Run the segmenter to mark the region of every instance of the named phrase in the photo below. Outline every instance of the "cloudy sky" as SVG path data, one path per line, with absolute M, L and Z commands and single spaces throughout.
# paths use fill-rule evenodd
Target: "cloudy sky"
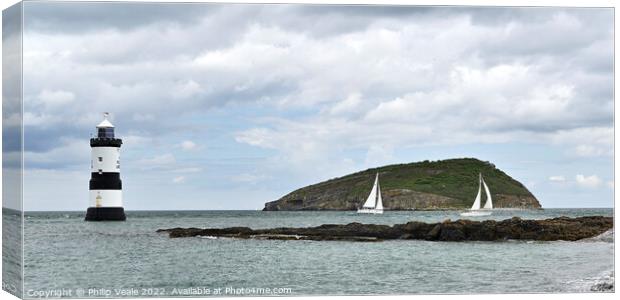
M 372 167 L 388 164 L 471 156 L 490 161 L 527 186 L 545 207 L 612 207 L 613 196 L 613 10 L 589 8 L 528 8 L 420 7 L 107 3 L 33 3 L 24 3 L 24 42 L 25 210 L 83 210 L 87 207 L 90 158 L 89 137 L 104 111 L 111 111 L 118 135 L 125 141 L 121 153 L 125 209 L 257 209 L 298 187 Z

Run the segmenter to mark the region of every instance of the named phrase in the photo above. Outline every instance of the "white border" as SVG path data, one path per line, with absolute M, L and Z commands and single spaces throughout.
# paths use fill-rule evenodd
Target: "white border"
M 477 6 L 544 6 L 599 7 L 617 7 L 617 2 L 609 0 L 592 0 L 588 1 L 580 0 L 499 0 L 490 1 L 478 0 L 442 0 L 438 1 L 426 0 L 403 1 L 393 0 L 378 1 L 374 0 L 304 0 L 283 0 L 279 1 L 265 0 L 260 1 L 256 0 L 232 1 L 228 0 L 212 1 L 197 0 L 191 1 L 167 0 L 141 0 L 121 1 L 117 0 L 103 1 L 86 1 L 91 2 L 176 2 L 180 3 L 187 2 L 220 3 L 284 3 L 307 4 L 384 4 L 416 5 Z M 486 294 L 482 295 L 423 295 L 379 296 L 332 296 L 310 297 L 306 296 L 298 297 L 278 297 L 278 299 L 292 299 L 307 298 L 331 300 L 336 299 L 408 299 L 412 298 L 423 299 L 474 299 L 479 300 L 496 299 L 499 295 Z M 501 294 L 502 299 L 521 299 L 525 296 L 534 299 L 581 299 L 587 297 L 593 297 L 601 299 L 614 299 L 616 295 L 612 293 L 598 294 L 582 293 L 578 294 Z M 19 2 L 18 0 L 10 0 L 0 2 L 2 10 Z M 614 145 L 614 183 L 618 173 L 618 163 L 615 159 L 616 154 Z M 0 291 L 1 298 L 9 296 L 15 297 L 4 291 Z M 617 199 L 614 191 L 614 217 L 616 209 Z M 615 92 L 618 83 L 614 75 L 614 100 Z M 262 299 L 265 297 L 243 297 L 243 299 Z M 618 263 L 615 259 L 615 274 L 618 274 Z M 618 24 L 614 22 L 614 35 L 618 30 Z M 86 2 L 79 0 L 64 0 L 64 2 Z M 614 55 L 617 48 L 615 36 L 614 38 Z M 618 107 L 614 106 L 614 117 L 618 112 Z M 618 139 L 618 133 L 614 131 L 614 141 Z M 618 63 L 614 58 L 614 73 Z M 619 224 L 616 218 L 614 221 L 616 228 Z M 177 298 L 156 298 L 160 299 L 179 299 Z M 0 89 L 2 84 L 0 76 Z M 615 127 L 615 116 L 614 118 L 614 129 Z

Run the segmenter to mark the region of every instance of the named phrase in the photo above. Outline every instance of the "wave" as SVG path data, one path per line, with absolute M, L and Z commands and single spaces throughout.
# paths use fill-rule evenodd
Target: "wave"
M 615 292 L 615 279 L 613 270 L 609 270 L 604 272 L 597 276 L 593 277 L 589 277 L 577 280 L 567 282 L 567 284 L 571 286 L 571 290 L 578 292 Z
M 599 235 L 594 237 L 581 240 L 583 242 L 601 242 L 614 243 L 614 230 L 613 228 Z

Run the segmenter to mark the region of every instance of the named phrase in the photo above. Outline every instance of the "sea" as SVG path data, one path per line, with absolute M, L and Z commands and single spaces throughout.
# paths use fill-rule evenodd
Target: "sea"
M 260 240 L 199 237 L 171 239 L 166 233 L 156 233 L 158 229 L 179 227 L 216 228 L 243 226 L 254 228 L 301 227 L 355 222 L 391 225 L 410 221 L 435 222 L 462 218 L 457 211 L 387 211 L 382 215 L 359 215 L 354 212 L 321 211 L 285 212 L 239 211 L 128 211 L 126 222 L 84 222 L 84 212 L 26 212 L 24 239 L 24 297 L 37 299 L 46 293 L 51 296 L 90 298 L 218 296 L 306 295 L 450 294 L 591 292 L 602 285 L 614 285 L 614 239 L 612 230 L 597 237 L 574 242 L 555 241 L 436 242 L 417 240 L 397 240 L 378 242 Z M 526 219 L 543 219 L 564 216 L 573 217 L 593 215 L 613 216 L 613 208 L 583 209 L 497 210 L 490 216 L 475 218 L 501 220 L 516 216 Z

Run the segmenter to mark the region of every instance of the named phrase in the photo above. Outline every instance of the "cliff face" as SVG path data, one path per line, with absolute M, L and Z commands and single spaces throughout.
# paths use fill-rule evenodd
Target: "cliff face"
M 266 203 L 264 210 L 270 211 L 285 210 L 356 210 L 362 205 L 371 190 L 375 175 L 378 171 L 380 179 L 384 208 L 388 210 L 435 209 L 463 209 L 471 207 L 478 190 L 478 173 L 482 174 L 491 192 L 495 208 L 541 208 L 540 204 L 524 185 L 510 177 L 490 163 L 471 158 L 464 158 L 430 162 L 426 161 L 407 164 L 391 165 L 367 170 L 322 182 L 296 190 L 275 201 Z

